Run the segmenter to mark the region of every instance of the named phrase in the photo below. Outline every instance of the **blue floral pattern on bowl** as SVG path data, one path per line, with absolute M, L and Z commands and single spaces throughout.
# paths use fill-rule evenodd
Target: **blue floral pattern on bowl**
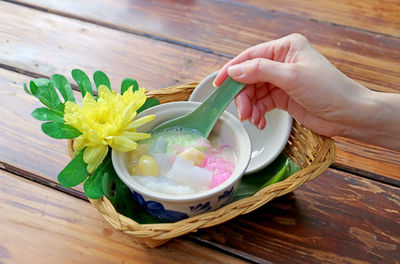
M 188 215 L 184 213 L 176 211 L 170 210 L 166 210 L 162 204 L 158 202 L 154 201 L 145 201 L 142 195 L 134 191 L 132 193 L 133 197 L 138 204 L 144 208 L 149 214 L 160 219 L 173 222 L 179 221 L 183 219 L 188 218 Z
M 231 198 L 233 196 L 234 192 L 234 188 L 233 186 L 230 190 L 224 191 L 224 193 L 222 195 L 218 196 L 218 201 L 220 201 L 224 199 L 227 199 L 228 202 L 230 197 Z
M 195 212 L 198 213 L 203 212 L 203 213 L 211 210 L 212 209 L 210 205 L 210 204 L 209 200 L 208 202 L 204 204 L 200 203 L 198 205 L 194 206 L 190 206 L 190 210 L 191 212 Z

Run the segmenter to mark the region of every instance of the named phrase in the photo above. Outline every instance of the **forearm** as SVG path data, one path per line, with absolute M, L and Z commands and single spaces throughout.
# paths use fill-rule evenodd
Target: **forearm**
M 360 106 L 359 105 L 360 111 L 358 112 L 359 118 L 356 118 L 357 121 L 347 129 L 345 131 L 343 136 L 355 139 L 367 143 L 380 146 L 398 151 L 400 151 L 400 94 L 375 92 L 370 90 L 366 95 Z

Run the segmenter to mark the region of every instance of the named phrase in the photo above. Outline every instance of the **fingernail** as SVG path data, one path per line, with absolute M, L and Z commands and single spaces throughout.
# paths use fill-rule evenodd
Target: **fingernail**
M 212 83 L 212 86 L 215 88 L 219 87 L 215 84 L 215 79 Z
M 239 77 L 240 76 L 243 74 L 243 69 L 242 65 L 233 65 L 228 68 L 228 74 L 231 76 Z
M 239 109 L 237 109 L 237 115 L 239 120 L 242 121 L 243 121 L 239 111 Z

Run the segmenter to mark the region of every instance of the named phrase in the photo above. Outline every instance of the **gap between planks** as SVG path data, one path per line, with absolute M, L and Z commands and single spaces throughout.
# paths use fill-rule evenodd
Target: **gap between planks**
M 22 6 L 36 10 L 76 20 L 89 23 L 111 29 L 140 36 L 159 41 L 179 46 L 186 48 L 192 49 L 207 53 L 224 57 L 229 58 L 234 58 L 235 56 L 233 55 L 213 50 L 206 47 L 201 46 L 188 43 L 175 39 L 169 38 L 165 36 L 153 34 L 149 32 L 144 31 L 136 30 L 110 23 L 104 22 L 94 19 L 86 18 L 82 16 L 75 15 L 68 13 L 51 9 L 45 8 L 31 4 L 10 0 L 2 0 L 5 2 Z

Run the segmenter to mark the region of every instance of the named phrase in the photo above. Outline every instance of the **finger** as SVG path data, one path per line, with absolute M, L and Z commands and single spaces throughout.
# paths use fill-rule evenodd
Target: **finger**
M 295 33 L 296 34 L 291 34 L 281 38 L 267 42 L 256 45 L 247 49 L 234 58 L 223 66 L 213 84 L 216 88 L 223 83 L 222 82 L 228 77 L 227 70 L 230 66 L 242 63 L 248 60 L 252 60 L 258 58 L 262 58 L 277 61 L 284 62 L 287 54 L 294 44 L 296 50 L 297 49 L 307 47 L 313 47 L 309 43 L 307 39 L 303 36 L 299 34 Z
M 272 59 L 274 55 L 274 49 L 284 38 L 275 40 L 259 44 L 249 48 L 244 51 L 224 65 L 219 72 L 216 77 L 213 83 L 214 87 L 219 87 L 228 76 L 227 70 L 230 66 L 241 63 L 245 61 L 257 58 L 261 58 Z
M 252 110 L 251 122 L 255 125 L 257 126 L 260 121 L 261 117 L 262 117 L 262 113 L 259 111 L 261 110 L 256 107 L 253 107 Z
M 261 82 L 265 82 L 270 83 L 283 89 L 287 88 L 287 83 L 292 79 L 291 72 L 291 67 L 293 67 L 293 64 L 287 64 L 266 59 L 260 58 L 249 60 L 242 63 L 231 66 L 228 69 L 228 74 L 234 79 L 239 82 L 250 84 Z
M 225 80 L 229 75 L 228 76 L 227 69 L 228 65 L 225 65 L 218 73 L 212 84 L 215 88 L 220 86 Z
M 243 121 L 248 119 L 251 117 L 252 105 L 248 96 L 243 92 L 241 92 L 236 96 L 235 101 L 238 116 L 240 121 Z
M 251 113 L 252 109 L 254 106 L 255 92 L 256 86 L 254 85 L 246 85 L 238 95 L 238 96 L 235 97 L 239 99 L 235 100 L 235 102 L 237 106 L 239 119 L 242 121 L 249 119 L 251 117 Z
M 229 75 L 228 75 L 227 71 L 228 67 L 229 67 L 234 64 L 236 58 L 234 58 L 224 65 L 218 73 L 214 81 L 213 82 L 213 86 L 215 87 L 219 87 L 225 80 Z
M 285 111 L 288 111 L 289 106 L 290 98 L 282 89 L 278 88 L 275 88 L 270 91 L 270 96 L 276 107 Z
M 256 106 L 260 111 L 260 112 L 264 113 L 264 114 L 269 112 L 276 108 L 276 106 L 271 96 L 269 95 L 264 96 L 266 97 L 261 98 L 257 101 Z
M 266 83 L 259 83 L 257 84 L 256 85 L 255 93 L 255 97 L 258 101 L 259 100 L 269 94 L 269 90 L 267 85 L 264 84 Z
M 245 50 L 229 62 L 227 63 L 231 65 L 232 65 L 241 63 L 245 61 L 250 60 L 257 58 L 273 59 L 275 51 L 275 49 L 281 46 L 283 41 L 286 37 L 280 39 L 274 40 L 256 45 L 249 48 Z
M 259 123 L 256 125 L 259 130 L 261 130 L 265 128 L 266 124 L 266 120 L 265 115 L 261 117 Z

